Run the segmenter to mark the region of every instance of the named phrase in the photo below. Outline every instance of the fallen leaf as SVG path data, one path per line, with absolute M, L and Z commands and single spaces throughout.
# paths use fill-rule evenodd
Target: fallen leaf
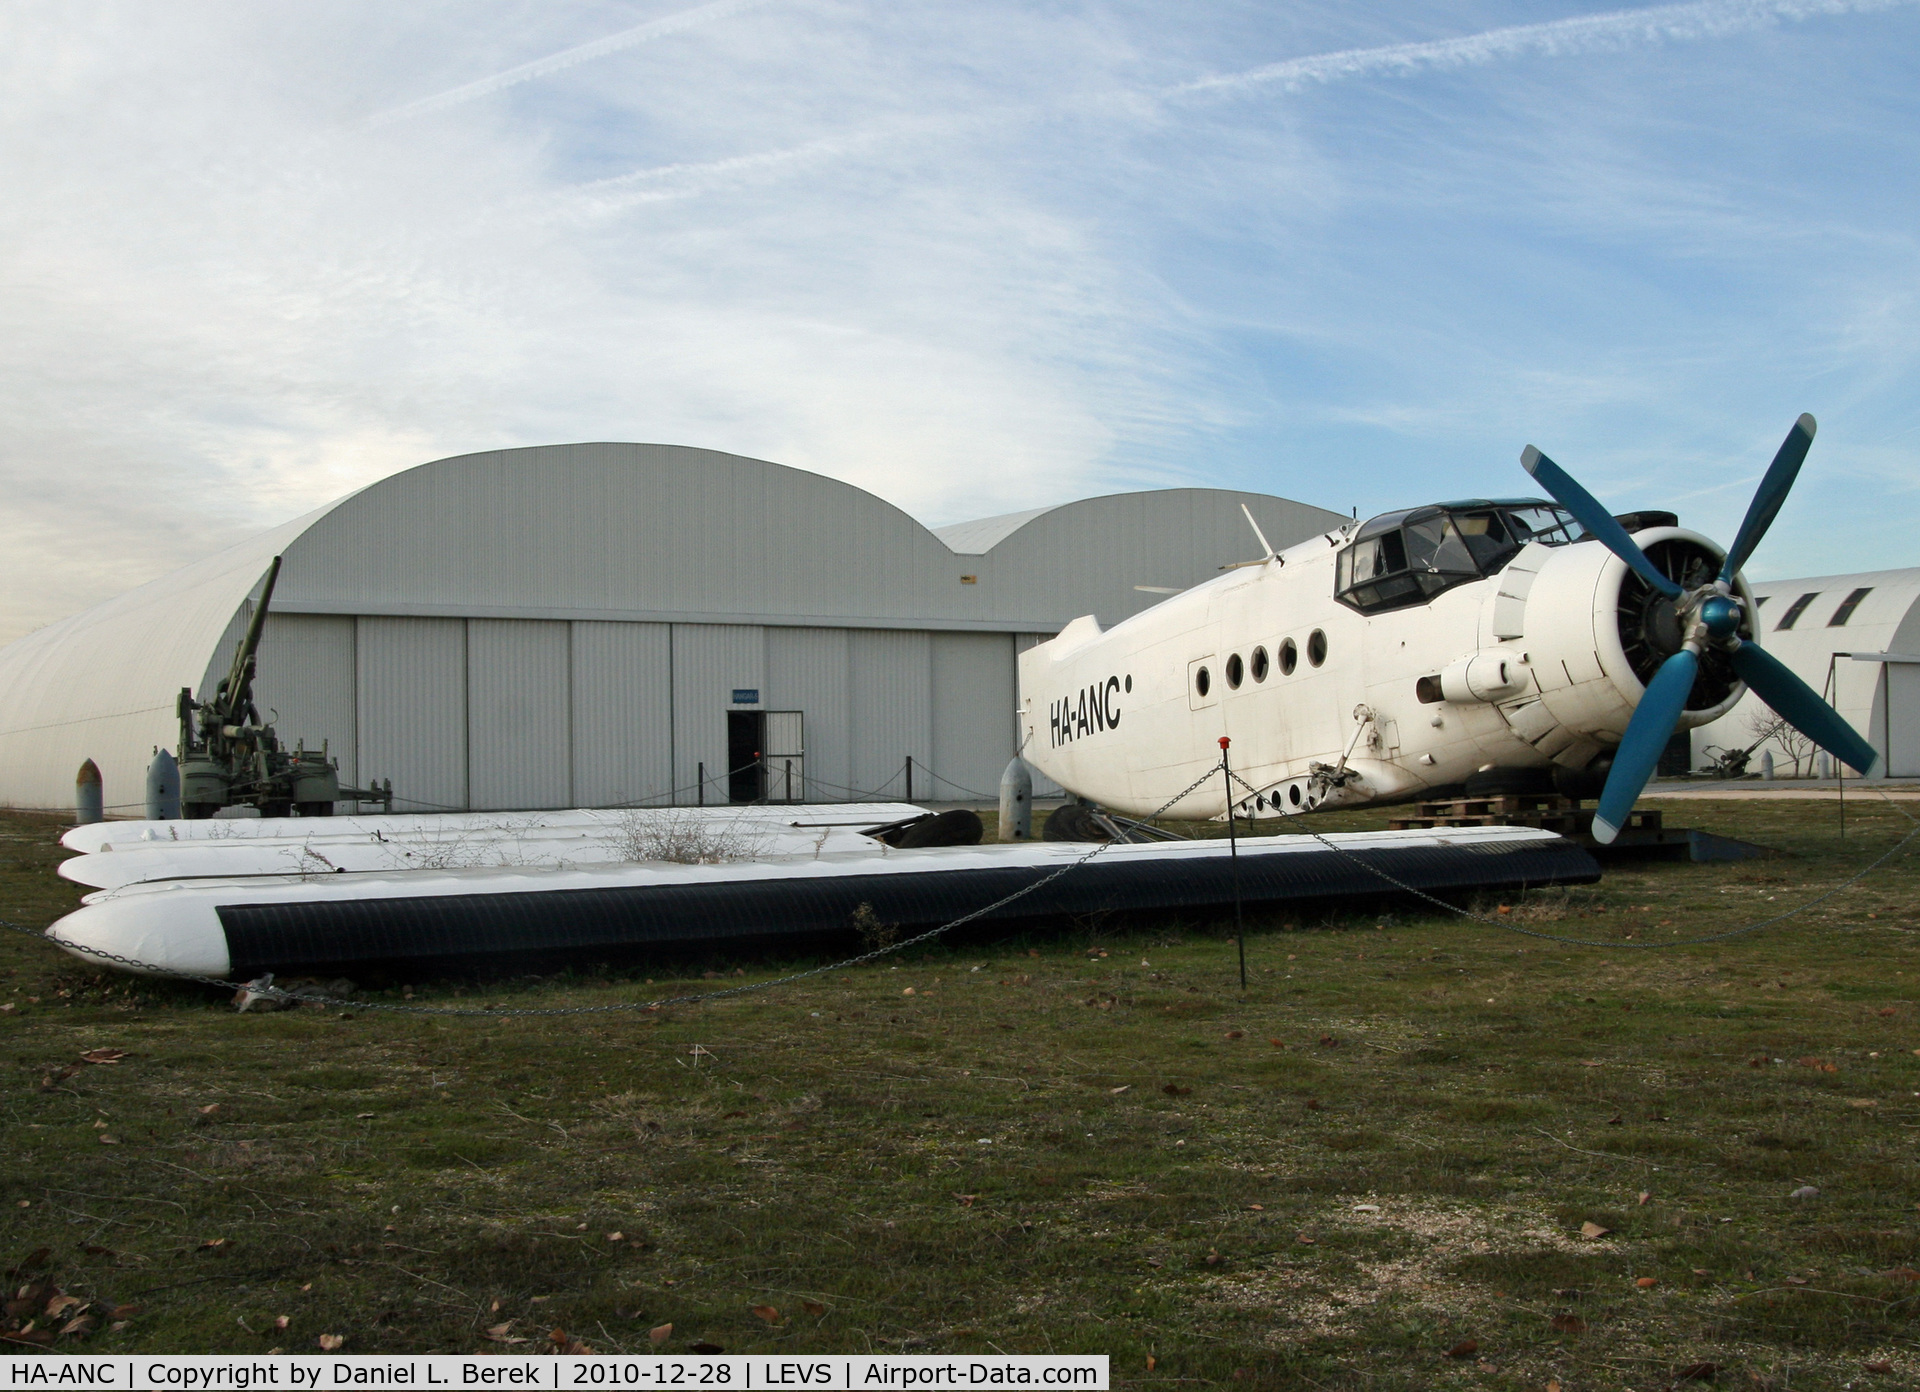
M 345 1336 L 337 1334 L 328 1333 L 319 1335 L 316 1342 L 319 1348 L 325 1351 L 331 1352 L 340 1349 L 346 1341 Z
M 210 1116 L 219 1111 L 222 1104 L 218 1103 L 213 1103 L 199 1107 L 197 1110 L 200 1115 L 206 1116 Z
M 648 1337 L 654 1346 L 662 1344 L 671 1336 L 674 1326 L 669 1322 L 650 1328 Z
M 72 1335 L 76 1337 L 88 1337 L 94 1330 L 96 1321 L 89 1315 L 83 1314 L 71 1320 L 61 1327 L 58 1333 L 62 1336 Z
M 1590 1220 L 1583 1223 L 1580 1230 L 1582 1237 L 1589 1240 L 1596 1240 L 1610 1234 L 1611 1230 Z
M 1476 1340 L 1469 1338 L 1459 1342 L 1447 1351 L 1445 1356 L 1455 1359 L 1468 1359 L 1478 1352 L 1479 1346 Z
M 1846 1100 L 1848 1106 L 1856 1108 L 1871 1108 L 1878 1105 L 1877 1100 L 1868 1098 L 1851 1098 Z
M 916 994 L 915 988 L 910 986 L 903 989 L 902 994 L 905 995 L 912 995 Z
M 1863 1364 L 1863 1370 L 1867 1372 L 1881 1375 L 1890 1374 L 1894 1371 L 1894 1365 L 1887 1361 L 1871 1361 Z
M 102 1144 L 113 1145 L 121 1144 L 119 1139 L 103 1131 L 97 1138 L 98 1142 Z
M 290 1316 L 282 1314 L 276 1317 L 274 1321 L 274 1329 L 284 1331 L 290 1326 Z
M 1563 1392 L 1562 1385 L 1556 1380 L 1549 1380 L 1546 1386 L 1546 1392 Z
M 1249 1205 L 1249 1210 L 1258 1212 L 1264 1211 L 1264 1205 L 1256 1203 Z
M 1693 1268 L 1690 1273 L 1699 1277 L 1707 1277 L 1711 1275 L 1709 1269 L 1697 1268 Z
M 118 1254 L 112 1249 L 96 1244 L 87 1244 L 80 1249 L 87 1255 L 96 1256 L 114 1257 Z
M 1617 1113 L 1609 1118 L 1606 1123 L 1608 1125 L 1623 1125 L 1623 1116 Z
M 1151 1354 L 1146 1357 L 1145 1363 L 1146 1369 L 1149 1372 L 1154 1371 L 1157 1366 L 1157 1358 Z
M 1230 1040 L 1236 1040 L 1244 1037 L 1244 1032 L 1236 1029 L 1226 1032 L 1225 1037 Z
M 1785 1283 L 1789 1285 L 1801 1287 L 1809 1285 L 1809 1279 L 1795 1276 L 1787 1276 L 1783 1278 Z
M 112 1307 L 109 1312 L 109 1318 L 118 1321 L 125 1321 L 133 1316 L 143 1312 L 143 1307 L 137 1304 L 122 1304 Z
M 1789 1196 L 1791 1199 L 1802 1200 L 1810 1199 L 1819 1197 L 1821 1191 L 1817 1187 L 1810 1185 L 1803 1185 L 1792 1191 Z
M 827 1312 L 827 1307 L 819 1302 L 804 1298 L 800 1302 L 803 1310 L 810 1315 L 821 1316 Z
M 1268 1042 L 1273 1047 L 1277 1049 L 1284 1049 L 1286 1046 L 1279 1038 L 1269 1038 Z
M 1329 1034 L 1320 1036 L 1318 1041 L 1320 1045 L 1330 1047 L 1337 1047 L 1340 1042 L 1336 1037 Z
M 84 1052 L 80 1056 L 82 1061 L 89 1064 L 104 1065 L 116 1064 L 129 1055 L 127 1050 L 114 1048 L 98 1048 Z
M 1648 1191 L 1640 1191 L 1637 1196 L 1637 1204 L 1641 1206 L 1648 1204 L 1651 1198 L 1651 1193 Z
M 1886 1279 L 1901 1280 L 1920 1282 L 1920 1272 L 1910 1267 L 1900 1267 L 1881 1273 L 1882 1277 Z
M 961 1194 L 957 1193 L 953 1195 L 964 1206 L 972 1206 L 977 1200 L 980 1195 L 974 1194 Z
M 88 1303 L 77 1297 L 62 1293 L 57 1293 L 47 1302 L 43 1313 L 50 1318 L 60 1318 L 69 1310 Z
M 1191 1087 L 1184 1087 L 1170 1083 L 1163 1086 L 1162 1092 L 1171 1096 L 1180 1096 L 1189 1095 L 1192 1091 Z
M 527 1338 L 511 1336 L 510 1332 L 513 1322 L 509 1321 L 491 1326 L 485 1331 L 484 1336 L 489 1341 L 505 1344 L 519 1344 L 529 1342 Z
M 1317 1098 L 1307 1098 L 1304 1104 L 1306 1109 L 1318 1111 L 1322 1109 L 1322 1105 Z
M 769 1305 L 757 1305 L 750 1308 L 751 1313 L 765 1322 L 772 1324 L 778 1323 L 780 1319 L 780 1313 L 778 1309 Z
M 1649 1277 L 1642 1277 L 1637 1279 L 1635 1283 L 1638 1288 L 1643 1289 L 1650 1289 L 1655 1287 L 1658 1283 L 1657 1278 Z
M 228 1245 L 228 1238 L 217 1238 L 204 1241 L 199 1245 L 201 1250 L 221 1251 Z
M 1123 1085 L 1109 1089 L 1110 1095 L 1118 1095 L 1130 1090 L 1130 1085 Z
M 1564 1313 L 1551 1317 L 1550 1326 L 1556 1332 L 1573 1335 L 1581 1335 L 1587 1332 L 1589 1326 L 1585 1320 L 1576 1314 Z

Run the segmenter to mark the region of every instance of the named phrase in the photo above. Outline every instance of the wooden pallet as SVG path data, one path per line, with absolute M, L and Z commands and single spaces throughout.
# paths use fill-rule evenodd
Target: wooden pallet
M 1554 794 L 1523 794 L 1424 802 L 1416 804 L 1413 814 L 1389 819 L 1389 829 L 1430 829 L 1460 826 L 1526 826 L 1550 831 L 1572 838 L 1589 837 L 1593 812 L 1580 806 L 1580 802 Z M 1659 832 L 1662 828 L 1662 812 L 1654 809 L 1634 810 L 1622 831 Z

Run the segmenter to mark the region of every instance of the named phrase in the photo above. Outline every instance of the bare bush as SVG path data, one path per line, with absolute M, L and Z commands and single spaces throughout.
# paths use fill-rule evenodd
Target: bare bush
M 1803 760 L 1810 775 L 1815 748 L 1811 740 L 1783 718 L 1769 709 L 1763 707 L 1750 715 L 1747 723 L 1748 733 L 1753 741 L 1770 741 L 1777 745 L 1792 765 L 1794 778 L 1803 776 L 1801 771 Z
M 721 822 L 683 810 L 650 811 L 634 809 L 623 812 L 613 839 L 616 847 L 627 861 L 662 861 L 684 864 L 717 864 L 754 858 L 764 852 L 765 834 L 742 821 Z

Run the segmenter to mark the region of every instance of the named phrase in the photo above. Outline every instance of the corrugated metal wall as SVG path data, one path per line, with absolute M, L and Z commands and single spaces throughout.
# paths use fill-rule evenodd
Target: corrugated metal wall
M 256 704 L 289 747 L 303 741 L 308 749 L 326 748 L 340 763 L 342 783 L 353 784 L 357 778 L 356 625 L 351 617 L 269 614 L 262 639 L 260 664 L 256 681 Z
M 697 802 L 696 770 L 705 763 L 707 803 L 726 801 L 727 711 L 799 711 L 804 719 L 804 798 L 822 801 L 904 793 L 903 760 L 915 759 L 914 793 L 922 800 L 994 796 L 1014 739 L 1015 641 L 1012 635 L 603 621 L 389 618 L 275 614 L 267 621 L 258 686 L 260 704 L 287 740 L 328 741 L 347 782 L 390 777 L 400 810 L 460 808 L 491 810 Z M 757 706 L 731 700 L 741 687 L 759 692 Z
M 396 810 L 464 809 L 469 806 L 467 770 L 467 622 L 457 619 L 361 618 L 357 622 L 357 674 L 358 752 L 364 777 L 391 777 L 396 793 Z
M 764 692 L 766 680 L 766 642 L 764 629 L 756 625 L 675 624 L 672 631 L 673 727 L 674 766 L 682 804 L 697 801 L 693 788 L 702 764 L 707 781 L 705 799 L 709 803 L 727 801 L 728 750 L 726 712 L 730 709 L 764 709 L 764 704 L 736 705 L 730 699 L 736 688 Z
M 923 767 L 932 755 L 931 643 L 929 633 L 874 630 L 851 630 L 849 640 L 851 759 L 849 784 L 860 793 L 904 797 L 904 762 L 909 755 Z M 920 797 L 930 796 L 917 779 L 913 792 Z
M 669 624 L 582 621 L 572 624 L 572 669 L 571 692 L 573 794 L 577 804 L 588 807 L 615 804 L 665 805 L 675 785 Z
M 1001 774 L 1011 754 L 1015 718 L 1016 686 L 1013 637 L 1005 634 L 937 633 L 931 635 L 932 767 L 925 796 L 938 799 L 996 797 Z
M 852 786 L 849 630 L 844 629 L 775 627 L 766 630 L 766 688 L 763 693 L 766 709 L 797 710 L 804 714 L 806 798 L 813 800 L 843 800 Z
M 467 622 L 468 761 L 469 799 L 473 807 L 531 809 L 573 806 L 569 626 L 565 622 L 473 619 Z

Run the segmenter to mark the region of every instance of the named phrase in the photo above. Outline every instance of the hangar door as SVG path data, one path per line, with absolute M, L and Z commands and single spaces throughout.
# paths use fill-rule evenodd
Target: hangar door
M 1885 686 L 1885 749 L 1888 776 L 1920 776 L 1920 662 L 1888 661 L 1883 666 Z

